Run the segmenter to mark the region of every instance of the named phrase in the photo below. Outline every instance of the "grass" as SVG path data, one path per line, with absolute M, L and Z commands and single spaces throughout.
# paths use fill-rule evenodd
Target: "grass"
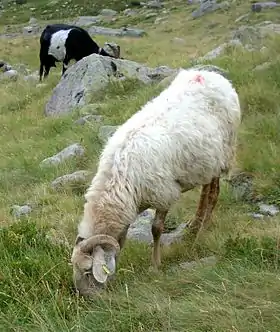
M 159 273 L 148 272 L 151 247 L 129 241 L 122 253 L 116 281 L 98 298 L 88 302 L 75 296 L 72 287 L 72 272 L 69 263 L 77 225 L 83 209 L 83 190 L 66 189 L 59 193 L 50 189 L 50 182 L 59 176 L 80 169 L 90 170 L 94 174 L 102 144 L 98 138 L 98 124 L 79 126 L 73 122 L 80 117 L 80 112 L 56 119 L 44 117 L 43 112 L 45 104 L 59 79 L 61 68 L 51 71 L 45 87 L 39 88 L 20 79 L 16 82 L 0 82 L 0 144 L 1 148 L 0 173 L 0 331 L 164 331 L 217 332 L 280 331 L 279 306 L 279 216 L 265 221 L 254 220 L 247 214 L 254 210 L 253 206 L 235 199 L 228 186 L 224 182 L 211 228 L 201 234 L 195 244 L 186 235 L 186 241 L 163 250 L 163 267 Z M 280 102 L 279 37 L 265 40 L 266 48 L 261 52 L 246 52 L 237 48 L 228 49 L 225 55 L 212 62 L 226 68 L 239 93 L 243 110 L 243 119 L 238 144 L 237 167 L 254 175 L 254 195 L 263 194 L 268 202 L 279 204 L 280 147 L 279 142 Z M 223 42 L 229 33 L 240 25 L 234 20 L 248 11 L 249 3 L 241 3 L 227 12 L 212 13 L 198 20 L 187 19 L 191 9 L 177 1 L 167 15 L 167 23 L 153 25 L 150 21 L 132 22 L 148 31 L 148 35 L 141 39 L 109 38 L 120 44 L 124 57 L 153 66 L 163 65 L 188 67 L 192 59 L 202 55 Z M 92 97 L 92 103 L 98 105 L 98 113 L 103 115 L 103 124 L 120 124 L 162 89 L 157 86 L 145 86 L 130 80 L 120 84 L 112 83 L 107 91 Z M 1 39 L 1 57 L 13 65 L 21 63 L 33 71 L 38 70 L 38 38 L 27 38 Z M 196 207 L 199 189 L 185 195 L 171 210 L 168 220 L 169 230 L 192 216 Z M 86 155 L 80 159 L 73 159 L 60 166 L 41 169 L 39 163 L 74 142 L 79 142 L 86 148 Z M 193 260 L 215 254 L 219 262 L 213 267 L 199 266 L 190 270 L 174 269 L 180 262 Z M 33 202 L 33 213 L 17 221 L 10 212 L 11 205 Z M 270 19 L 277 22 L 276 14 L 268 11 L 248 17 L 251 23 Z M 262 71 L 252 71 L 256 66 L 268 61 L 273 64 Z M 44 1 L 33 3 L 39 13 L 43 12 Z M 32 1 L 21 9 L 27 19 Z M 5 14 L 3 24 L 12 19 L 10 8 Z M 185 38 L 185 43 L 173 43 L 174 37 Z M 96 40 L 102 44 L 107 38 L 97 35 Z M 122 18 L 113 25 L 123 24 L 126 20 Z M 111 7 L 107 2 L 103 7 Z

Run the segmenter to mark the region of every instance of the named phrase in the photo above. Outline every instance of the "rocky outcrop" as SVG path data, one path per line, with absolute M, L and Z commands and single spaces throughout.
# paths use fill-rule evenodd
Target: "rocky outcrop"
M 66 114 L 70 112 L 75 108 L 87 105 L 89 97 L 105 88 L 109 84 L 110 78 L 115 76 L 132 78 L 137 79 L 146 84 L 160 81 L 164 78 L 170 76 L 179 70 L 177 69 L 172 69 L 165 66 L 154 68 L 149 68 L 142 64 L 127 60 L 118 59 L 114 59 L 95 54 L 89 56 L 84 58 L 73 65 L 68 69 L 58 84 L 54 89 L 51 97 L 47 103 L 45 109 L 45 115 L 50 116 Z

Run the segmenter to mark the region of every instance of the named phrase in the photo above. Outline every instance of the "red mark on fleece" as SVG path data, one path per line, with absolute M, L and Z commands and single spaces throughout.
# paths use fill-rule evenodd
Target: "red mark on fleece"
M 196 82 L 202 84 L 206 81 L 205 80 L 202 75 L 198 74 L 192 79 L 191 80 L 191 81 Z

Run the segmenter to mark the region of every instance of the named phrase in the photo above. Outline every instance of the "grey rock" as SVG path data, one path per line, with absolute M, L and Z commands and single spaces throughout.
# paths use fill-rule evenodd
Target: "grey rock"
M 251 47 L 253 51 L 255 49 L 259 49 L 263 46 L 262 42 L 266 40 L 267 36 L 274 34 L 279 34 L 280 32 L 280 24 L 275 24 L 269 21 L 263 21 L 263 22 L 256 24 L 253 26 L 246 26 L 248 25 L 241 26 L 235 31 L 232 34 L 232 39 L 237 40 L 239 40 L 245 47 L 247 44 L 247 50 L 250 46 Z
M 67 160 L 74 157 L 79 157 L 84 155 L 85 154 L 85 150 L 80 144 L 76 143 L 67 147 L 60 152 L 53 156 L 48 158 L 44 159 L 40 164 L 41 167 L 54 165 L 54 166 L 58 165 Z
M 278 207 L 274 205 L 270 205 L 262 203 L 260 203 L 258 204 L 260 212 L 260 213 L 271 216 L 275 216 L 279 213 L 279 209 Z
M 125 16 L 136 16 L 137 15 L 137 11 L 136 11 L 132 9 L 128 8 L 124 10 L 123 13 Z
M 2 74 L 0 77 L 1 80 L 1 78 L 5 79 L 9 79 L 14 81 L 17 80 L 18 76 L 18 72 L 15 70 L 11 69 L 11 70 L 6 71 L 3 73 Z
M 267 9 L 274 8 L 278 6 L 280 6 L 280 3 L 272 2 L 257 2 L 252 4 L 251 8 L 253 12 L 259 12 L 263 10 L 261 9 Z
M 117 15 L 117 11 L 110 9 L 103 9 L 100 11 L 100 15 L 105 16 L 113 16 Z
M 101 17 L 99 16 L 81 16 L 72 24 L 79 26 L 87 27 L 92 25 L 101 22 Z
M 26 26 L 28 27 L 23 27 L 22 31 L 24 35 L 32 35 L 36 34 L 40 31 L 40 27 L 38 26 Z
M 200 259 L 196 261 L 186 262 L 180 263 L 179 266 L 180 268 L 188 270 L 198 267 L 206 265 L 207 266 L 212 266 L 216 264 L 217 263 L 217 259 L 216 256 L 208 256 L 210 257 L 205 257 Z
M 100 127 L 98 135 L 99 140 L 103 142 L 104 143 L 106 143 L 109 138 L 113 135 L 118 128 L 120 126 L 109 125 L 105 125 Z
M 161 1 L 156 1 L 156 0 L 154 1 L 148 1 L 146 4 L 147 8 L 158 9 L 160 9 L 164 7 L 163 3 L 159 2 Z
M 124 28 L 116 29 L 111 28 L 96 26 L 91 26 L 88 30 L 88 32 L 92 35 L 102 35 L 120 37 L 126 36 L 131 37 L 135 37 L 137 38 L 142 37 L 147 34 L 145 32 L 145 31 L 140 29 L 128 28 L 122 27 Z
M 45 115 L 50 116 L 65 114 L 73 110 L 74 108 L 84 106 L 87 102 L 87 96 L 101 90 L 106 87 L 109 82 L 109 76 L 113 76 L 114 72 L 114 69 L 111 64 L 110 60 L 104 62 L 104 57 L 97 55 L 97 58 L 92 63 L 88 60 L 92 55 L 82 59 L 70 67 L 61 79 L 57 86 L 54 88 L 53 93 L 45 108 Z
M 18 218 L 22 216 L 30 214 L 32 210 L 32 208 L 28 205 L 18 206 L 20 205 L 16 205 L 12 206 L 11 212 L 14 216 Z
M 229 184 L 231 192 L 233 196 L 236 200 L 241 200 L 250 201 L 252 200 L 253 190 L 253 177 L 251 174 L 244 172 L 238 172 L 240 173 L 233 174 L 230 179 L 226 180 Z
M 130 226 L 127 233 L 127 238 L 135 240 L 140 242 L 144 242 L 152 244 L 153 240 L 151 230 L 153 219 L 154 219 L 155 211 L 149 208 L 146 212 L 141 214 L 137 218 Z M 182 237 L 185 233 L 186 224 L 183 223 L 177 227 L 173 232 L 167 233 L 163 233 L 161 236 L 161 244 L 168 246 L 174 243 L 179 243 L 182 239 Z
M 57 190 L 61 189 L 66 186 L 72 184 L 70 185 L 77 184 L 85 184 L 88 180 L 90 174 L 91 176 L 91 173 L 85 170 L 80 170 L 73 173 L 64 175 L 59 177 L 53 181 L 52 180 L 51 187 L 56 190 Z
M 198 9 L 193 12 L 192 13 L 192 17 L 195 19 L 200 17 L 208 13 L 213 12 L 217 10 L 222 9 L 224 10 L 229 8 L 230 6 L 228 2 L 226 1 L 219 3 L 216 2 L 216 0 L 210 0 L 206 1 L 203 1 Z
M 103 118 L 101 115 L 96 115 L 91 114 L 84 116 L 75 121 L 75 124 L 80 125 L 85 125 L 86 123 L 93 122 L 99 123 L 100 122 L 104 119 Z
M 37 19 L 33 17 L 31 17 L 29 21 L 29 25 L 36 25 L 37 23 Z
M 257 219 L 261 220 L 264 219 L 264 215 L 260 213 L 249 213 L 248 215 L 252 217 L 253 219 Z
M 160 81 L 164 78 L 173 74 L 178 69 L 172 69 L 165 66 L 154 68 L 149 68 L 141 64 L 132 61 L 120 59 L 114 59 L 96 54 L 93 54 L 82 59 L 70 67 L 63 76 L 58 84 L 54 89 L 52 95 L 45 108 L 45 115 L 50 116 L 60 115 L 68 113 L 76 108 L 85 106 L 88 102 L 92 95 L 105 88 L 109 83 L 111 78 L 117 75 L 137 79 L 146 84 Z
M 116 58 L 120 58 L 120 46 L 117 44 L 113 42 L 105 42 L 104 46 L 103 47 L 104 50 L 112 56 Z
M 258 65 L 252 70 L 257 71 L 259 71 L 264 70 L 270 67 L 272 64 L 271 62 L 265 62 L 265 63 Z
M 198 62 L 203 61 L 211 60 L 214 59 L 223 54 L 227 47 L 232 46 L 242 46 L 242 43 L 237 39 L 233 39 L 226 43 L 224 43 L 222 44 L 206 54 L 202 57 L 198 59 Z

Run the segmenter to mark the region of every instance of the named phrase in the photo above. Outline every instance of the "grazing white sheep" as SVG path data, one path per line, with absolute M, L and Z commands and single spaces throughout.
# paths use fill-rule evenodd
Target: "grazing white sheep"
M 172 204 L 177 201 L 182 193 L 200 185 L 202 189 L 200 200 L 194 221 L 191 226 L 197 232 L 201 225 L 209 221 L 219 195 L 219 176 L 228 172 L 234 159 L 237 132 L 241 119 L 241 113 L 238 95 L 229 81 L 219 73 L 203 70 L 181 70 L 169 87 L 148 103 L 122 125 L 108 141 L 101 155 L 97 172 L 85 196 L 84 216 L 78 227 L 78 234 L 72 256 L 74 284 L 82 295 L 89 295 L 106 283 L 107 279 L 115 273 L 117 256 L 124 244 L 129 225 L 136 219 L 138 214 L 150 207 L 156 209 L 156 215 L 152 225 L 152 233 L 154 241 L 152 260 L 155 267 L 160 266 L 160 237 L 163 231 L 165 217 Z

